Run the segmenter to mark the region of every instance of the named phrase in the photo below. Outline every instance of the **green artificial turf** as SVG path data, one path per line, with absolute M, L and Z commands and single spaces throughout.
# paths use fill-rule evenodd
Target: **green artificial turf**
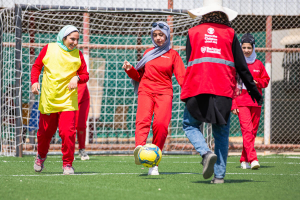
M 199 164 L 201 160 L 199 156 L 195 155 L 183 156 L 185 155 L 168 156 L 164 155 L 159 166 L 160 176 L 147 176 L 148 169 L 134 164 L 133 156 L 90 156 L 90 161 L 82 161 L 78 159 L 74 161 L 75 175 L 62 175 L 62 163 L 61 156 L 48 156 L 45 165 L 46 169 L 39 173 L 34 172 L 33 168 L 34 160 L 34 156 L 26 156 L 22 158 L 12 157 L 0 157 L 0 200 L 16 199 L 21 200 L 60 199 L 65 200 L 70 199 L 74 200 L 79 199 L 129 199 L 150 200 L 162 199 L 166 200 L 171 199 L 222 199 L 255 200 L 262 199 L 266 200 L 285 199 L 300 199 L 300 156 L 277 155 L 261 156 L 259 158 L 261 168 L 257 170 L 245 169 L 240 169 L 239 156 L 232 156 L 228 157 L 227 172 L 224 184 L 210 184 L 210 179 L 205 180 L 202 176 L 202 168 Z

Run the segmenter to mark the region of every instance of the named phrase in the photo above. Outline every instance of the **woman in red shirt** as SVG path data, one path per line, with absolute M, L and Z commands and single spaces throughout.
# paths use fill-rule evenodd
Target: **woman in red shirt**
M 128 75 L 132 80 L 134 87 L 135 93 L 138 94 L 138 104 L 136 118 L 135 145 L 136 147 L 134 151 L 135 164 L 140 165 L 140 163 L 137 155 L 139 150 L 146 142 L 149 133 L 152 117 L 154 112 L 153 128 L 153 138 L 152 143 L 158 146 L 162 151 L 168 132 L 168 128 L 171 118 L 173 92 L 172 81 L 172 75 L 174 74 L 180 86 L 183 84 L 185 73 L 185 68 L 182 60 L 178 53 L 175 50 L 171 49 L 170 38 L 170 29 L 167 23 L 160 21 L 152 24 L 151 36 L 154 47 L 146 50 L 142 59 L 140 60 L 135 68 L 127 61 L 124 61 L 123 67 Z M 158 166 L 149 169 L 148 175 L 159 175 Z
M 254 147 L 255 139 L 259 125 L 260 116 L 261 112 L 261 106 L 256 103 L 258 102 L 253 102 L 243 83 L 242 86 L 242 93 L 237 97 L 233 100 L 232 107 L 232 114 L 238 115 L 240 123 L 242 133 L 243 137 L 243 149 L 242 154 L 240 160 L 241 168 L 246 169 L 256 169 L 260 167 L 257 157 L 257 155 Z M 260 93 L 262 94 L 262 88 L 267 88 L 270 78 L 268 75 L 262 62 L 256 59 L 255 46 L 255 39 L 251 34 L 247 33 L 248 34 L 243 35 L 241 41 L 242 48 L 249 70 L 253 77 L 255 83 Z M 251 165 L 250 167 L 249 162 Z

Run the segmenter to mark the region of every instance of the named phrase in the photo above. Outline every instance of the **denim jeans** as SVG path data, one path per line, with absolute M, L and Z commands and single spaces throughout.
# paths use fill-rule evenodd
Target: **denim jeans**
M 223 178 L 225 177 L 227 158 L 228 154 L 229 136 L 230 120 L 230 116 L 227 122 L 227 125 L 222 125 L 212 124 L 212 130 L 215 141 L 215 148 L 214 152 L 218 158 L 216 163 L 214 167 L 214 173 L 216 178 Z M 210 150 L 205 140 L 203 135 L 200 130 L 200 126 L 202 123 L 191 116 L 186 107 L 184 111 L 183 125 L 183 129 L 186 135 L 192 144 L 195 148 L 197 152 L 199 152 L 201 156 L 205 154 Z

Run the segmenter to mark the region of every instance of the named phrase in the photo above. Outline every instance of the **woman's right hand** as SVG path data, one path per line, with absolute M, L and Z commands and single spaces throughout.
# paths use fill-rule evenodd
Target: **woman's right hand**
M 234 109 L 231 111 L 234 115 L 238 115 L 239 111 L 238 109 Z
M 40 84 L 38 82 L 34 83 L 31 87 L 32 93 L 36 95 L 40 94 L 39 93 L 40 88 Z
M 132 66 L 129 62 L 125 60 L 123 66 L 121 67 L 127 71 L 130 70 Z

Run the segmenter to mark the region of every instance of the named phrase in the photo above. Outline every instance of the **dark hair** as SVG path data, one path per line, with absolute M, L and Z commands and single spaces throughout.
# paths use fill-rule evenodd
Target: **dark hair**
M 252 48 L 255 43 L 255 38 L 249 33 L 247 33 L 243 35 L 241 39 L 241 44 L 246 43 L 250 43 L 252 46 Z
M 200 24 L 205 23 L 215 23 L 224 24 L 230 27 L 231 25 L 226 14 L 222 12 L 218 11 L 213 11 L 215 12 L 206 13 L 208 14 L 203 15 L 201 19 Z

